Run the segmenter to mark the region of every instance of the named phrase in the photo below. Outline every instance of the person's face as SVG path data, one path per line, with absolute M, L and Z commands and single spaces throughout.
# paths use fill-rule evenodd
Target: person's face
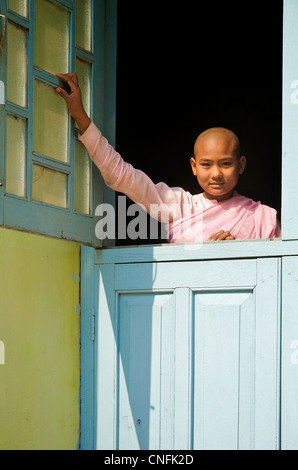
M 226 200 L 233 196 L 233 191 L 238 182 L 239 176 L 244 171 L 246 160 L 244 156 L 240 158 L 236 155 L 234 141 L 221 137 L 212 136 L 204 139 L 195 147 L 195 158 L 191 158 L 191 164 L 193 173 L 197 178 L 199 184 L 205 193 L 205 197 L 209 199 L 215 199 L 219 201 Z

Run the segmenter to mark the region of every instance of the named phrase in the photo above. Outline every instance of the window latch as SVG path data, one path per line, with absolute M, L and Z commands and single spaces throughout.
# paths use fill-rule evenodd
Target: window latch
M 0 40 L 0 55 L 1 57 L 2 47 L 5 39 L 6 33 L 6 17 L 4 15 L 0 14 L 1 19 L 2 17 L 3 23 L 3 27 L 2 36 Z

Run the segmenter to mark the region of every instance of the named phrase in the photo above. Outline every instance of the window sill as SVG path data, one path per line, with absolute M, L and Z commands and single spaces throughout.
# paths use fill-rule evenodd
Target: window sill
M 262 239 L 260 240 L 244 240 L 213 242 L 205 242 L 201 244 L 175 244 L 153 245 L 146 245 L 126 247 L 120 247 L 104 248 L 96 250 L 95 255 L 95 264 L 114 264 L 133 263 L 156 262 L 193 261 L 223 259 L 260 258 L 291 256 L 298 256 L 298 240 L 283 241 L 282 239 Z

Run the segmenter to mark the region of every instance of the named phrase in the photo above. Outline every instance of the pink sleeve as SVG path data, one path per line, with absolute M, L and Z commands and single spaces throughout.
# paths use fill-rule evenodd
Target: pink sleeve
M 182 204 L 183 196 L 185 192 L 179 188 L 170 188 L 164 183 L 154 184 L 150 178 L 143 172 L 132 167 L 133 166 L 125 162 L 122 158 L 108 142 L 98 129 L 93 122 L 92 122 L 84 134 L 79 136 L 80 141 L 84 144 L 91 158 L 99 169 L 107 186 L 114 190 L 126 195 L 134 202 L 144 207 L 146 211 L 160 220 L 166 222 L 173 220 L 178 216 L 179 209 Z M 158 206 L 159 210 L 153 209 Z
M 257 217 L 259 228 L 258 226 L 259 234 L 259 238 L 265 239 L 266 238 L 279 238 L 281 235 L 280 224 L 277 217 L 277 211 L 269 206 L 264 205 L 260 205 L 257 213 Z

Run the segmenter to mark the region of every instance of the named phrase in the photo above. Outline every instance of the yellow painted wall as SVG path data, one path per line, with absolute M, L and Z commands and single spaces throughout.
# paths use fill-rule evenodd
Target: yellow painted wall
M 61 450 L 76 449 L 78 440 L 79 426 L 79 287 L 80 245 L 72 243 L 0 228 L 0 341 L 5 345 L 5 364 L 0 364 L 0 450 Z

